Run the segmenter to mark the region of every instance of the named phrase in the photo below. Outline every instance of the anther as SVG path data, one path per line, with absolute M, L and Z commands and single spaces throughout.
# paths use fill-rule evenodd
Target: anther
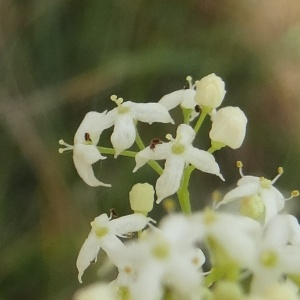
M 274 184 L 279 178 L 283 173 L 283 168 L 281 167 L 278 168 L 278 173 L 276 177 L 272 180 L 272 184 Z
M 238 161 L 237 160 L 236 165 L 239 169 L 240 176 L 243 177 L 244 177 L 243 170 L 242 171 L 243 165 L 244 164 L 240 161 Z
M 110 99 L 118 105 L 122 104 L 124 100 L 122 99 L 124 98 L 119 97 L 118 99 L 117 95 L 111 95 Z
M 168 134 L 164 137 L 166 137 L 166 139 L 170 141 L 174 139 L 173 138 L 171 134 Z
M 189 89 L 191 89 L 193 88 L 192 80 L 192 77 L 191 76 L 187 76 L 186 79 L 187 83 L 188 81 Z
M 90 137 L 90 134 L 89 133 L 85 133 L 84 135 L 85 141 L 93 142 L 92 141 Z
M 71 145 L 64 142 L 64 140 L 60 139 L 59 142 L 59 144 L 65 146 L 65 148 L 60 148 L 59 147 L 58 152 L 61 154 L 66 151 L 73 150 L 74 148 L 75 147 Z
M 290 200 L 294 198 L 299 196 L 300 195 L 299 190 L 294 190 L 291 192 L 291 196 L 288 198 L 284 200 L 287 200 L 285 201 Z

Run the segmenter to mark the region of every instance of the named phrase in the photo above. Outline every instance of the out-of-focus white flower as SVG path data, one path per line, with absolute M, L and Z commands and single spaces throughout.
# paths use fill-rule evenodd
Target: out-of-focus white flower
M 294 222 L 295 220 L 293 216 L 289 215 L 277 215 L 271 219 L 264 229 L 264 233 L 258 243 L 253 254 L 248 253 L 251 259 L 248 267 L 253 273 L 253 277 L 251 283 L 251 293 L 256 294 L 261 294 L 267 291 L 271 287 L 282 279 L 284 275 L 300 275 L 300 255 L 299 246 L 293 244 L 295 236 L 299 236 L 300 230 L 299 223 L 296 229 Z
M 219 77 L 213 73 L 204 77 L 199 81 L 196 82 L 196 88 L 195 101 L 202 107 L 206 107 L 212 109 L 216 108 L 220 106 L 225 96 L 226 91 L 225 90 L 225 84 L 223 80 Z
M 187 217 L 180 215 L 176 215 L 165 218 L 159 229 L 155 228 L 150 230 L 147 236 L 141 239 L 136 243 L 129 244 L 122 253 L 123 266 L 118 270 L 122 272 L 122 277 L 117 279 L 116 283 L 121 286 L 127 282 L 124 278 L 124 270 L 131 270 L 130 274 L 134 273 L 127 285 L 130 295 L 130 299 L 135 300 L 143 299 L 148 300 L 157 299 L 161 299 L 165 288 L 180 299 L 198 299 L 200 294 L 202 277 L 203 277 L 201 267 L 205 261 L 204 253 L 195 246 L 197 235 L 195 235 L 196 230 L 193 230 Z M 192 229 L 192 232 L 188 231 Z
M 204 172 L 214 174 L 218 176 L 223 180 L 219 167 L 215 160 L 213 155 L 205 151 L 196 148 L 191 145 L 195 137 L 195 132 L 191 126 L 184 124 L 178 126 L 176 138 L 175 140 L 170 136 L 166 136 L 171 140 L 167 143 L 158 144 L 153 148 L 147 147 L 138 153 L 135 158 L 136 164 L 133 173 L 150 160 L 159 160 L 166 159 L 165 167 L 162 175 L 157 180 L 156 185 L 157 203 L 159 203 L 165 198 L 175 193 L 179 188 L 184 169 L 187 164 L 191 164 L 196 168 Z
M 73 298 L 73 300 L 97 300 L 101 299 L 106 300 L 114 300 L 118 299 L 116 291 L 115 291 L 113 286 L 107 283 L 96 283 L 91 285 L 90 285 L 81 289 L 76 292 Z
M 251 254 L 253 254 L 254 250 L 261 235 L 261 227 L 258 222 L 247 217 L 224 213 L 220 213 L 207 209 L 202 212 L 196 213 L 192 215 L 193 227 L 197 229 L 199 233 L 199 239 L 205 242 L 209 239 L 211 239 L 224 250 L 230 259 L 243 266 L 247 266 L 251 260 Z
M 153 209 L 154 195 L 155 192 L 153 186 L 147 183 L 136 183 L 132 188 L 129 194 L 130 205 L 132 210 L 135 212 L 146 213 L 150 212 Z
M 225 195 L 222 201 L 218 202 L 217 208 L 221 205 L 226 204 L 233 201 L 238 200 L 240 201 L 241 212 L 246 215 L 255 219 L 259 219 L 264 218 L 264 222 L 267 223 L 270 219 L 273 216 L 283 209 L 285 201 L 299 195 L 299 191 L 293 191 L 291 197 L 287 199 L 273 186 L 274 184 L 283 172 L 283 168 L 278 168 L 278 175 L 272 180 L 267 179 L 263 177 L 248 176 L 244 176 L 242 170 L 242 163 L 238 161 L 238 166 L 240 171 L 241 179 L 237 183 L 237 187 L 232 190 Z
M 96 261 L 99 250 L 102 248 L 114 264 L 118 265 L 119 260 L 118 257 L 120 252 L 125 246 L 118 237 L 125 237 L 126 234 L 139 231 L 146 227 L 151 221 L 154 222 L 152 219 L 138 213 L 133 214 L 114 219 L 109 218 L 106 214 L 102 214 L 94 219 L 94 221 L 90 223 L 92 228 L 88 237 L 85 241 L 79 253 L 77 260 L 78 278 L 79 282 L 82 282 L 82 276 L 85 270 L 91 263 Z
M 228 106 L 220 109 L 213 115 L 212 120 L 212 127 L 209 134 L 213 146 L 220 145 L 217 148 L 228 146 L 233 149 L 239 148 L 242 144 L 244 140 L 246 132 L 247 118 L 241 109 L 237 107 Z
M 108 128 L 110 125 L 106 116 L 106 112 L 100 113 L 92 111 L 86 114 L 78 129 L 75 134 L 74 139 L 74 146 L 70 145 L 66 143 L 62 140 L 59 141 L 60 144 L 66 146 L 66 148 L 60 148 L 58 152 L 62 153 L 67 150 L 73 150 L 73 159 L 75 167 L 79 175 L 83 180 L 84 182 L 93 187 L 98 186 L 112 186 L 109 184 L 103 183 L 96 178 L 93 171 L 92 165 L 99 160 L 105 159 L 106 157 L 101 155 L 96 145 L 98 144 L 102 131 Z
M 107 113 L 107 117 L 110 121 L 112 127 L 114 124 L 114 130 L 111 136 L 111 140 L 113 147 L 115 150 L 115 158 L 124 150 L 130 148 L 133 144 L 135 140 L 136 136 L 136 127 L 135 123 L 139 121 L 151 124 L 155 122 L 166 123 L 170 123 L 174 124 L 174 122 L 165 106 L 159 103 L 137 103 L 129 101 L 123 102 L 123 98 L 117 98 L 117 96 L 113 95 L 110 100 L 114 101 L 118 106 Z

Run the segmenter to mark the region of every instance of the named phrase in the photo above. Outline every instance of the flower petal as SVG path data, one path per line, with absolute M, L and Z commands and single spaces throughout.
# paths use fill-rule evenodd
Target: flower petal
M 171 150 L 171 143 L 161 143 L 163 144 L 158 144 L 152 149 L 151 150 L 149 146 L 137 153 L 135 157 L 136 165 L 134 169 L 133 168 L 133 172 L 135 172 L 141 167 L 146 164 L 149 160 L 159 160 L 166 159 L 169 154 Z
M 127 106 L 132 108 L 131 109 L 131 110 L 134 115 L 134 118 L 139 121 L 144 122 L 151 124 L 155 122 L 166 123 L 170 123 L 174 124 L 174 122 L 169 113 L 167 108 L 161 104 L 159 103 L 136 103 L 128 101 L 127 102 L 123 104 Z
M 96 261 L 97 259 L 97 255 L 100 249 L 99 241 L 98 240 L 96 236 L 92 233 L 90 233 L 88 237 L 83 244 L 80 250 L 77 260 L 76 264 L 78 271 L 78 279 L 81 284 L 82 282 L 82 276 L 85 270 L 90 264 L 92 262 Z
M 100 186 L 104 186 L 108 187 L 112 186 L 110 184 L 106 184 L 100 181 L 95 177 L 93 169 L 91 164 L 89 164 L 84 161 L 79 157 L 75 155 L 75 150 L 74 153 L 73 158 L 75 167 L 80 177 L 81 177 L 84 182 L 93 187 Z
M 116 158 L 122 151 L 127 149 L 131 147 L 133 144 L 135 140 L 136 134 L 136 129 L 134 124 L 132 115 L 129 113 L 125 113 L 123 114 L 119 114 L 116 119 L 113 133 L 111 136 L 111 141 L 116 153 L 114 157 Z
M 169 110 L 173 109 L 181 103 L 183 99 L 183 94 L 184 90 L 177 90 L 162 97 L 158 102 L 159 103 L 166 107 Z
M 139 213 L 135 213 L 133 214 L 127 215 L 110 221 L 110 226 L 112 230 L 112 232 L 116 235 L 122 235 L 133 232 L 139 231 L 143 229 L 148 225 L 150 221 L 154 221 L 150 218 L 145 216 L 145 215 Z
M 196 168 L 204 172 L 217 175 L 218 176 L 223 180 L 224 180 L 223 176 L 220 174 L 220 170 L 218 165 L 215 160 L 214 156 L 210 153 L 206 151 L 195 148 L 191 146 L 189 148 L 188 146 L 184 154 L 186 160 Z
M 112 125 L 108 122 L 108 120 L 106 116 L 106 111 L 102 113 L 94 112 L 96 111 L 91 111 L 86 114 L 84 118 L 76 132 L 74 138 L 74 144 L 78 143 L 82 143 L 86 142 L 85 136 L 87 132 L 88 133 L 92 142 L 95 146 L 98 142 L 101 134 L 103 130 L 108 128 Z
M 178 190 L 182 176 L 184 168 L 185 162 L 182 156 L 180 155 L 170 155 L 166 160 L 164 169 L 163 173 L 158 179 L 156 183 L 156 190 L 157 198 L 156 202 L 159 203 L 165 198 L 173 194 Z
M 250 183 L 242 186 L 239 186 L 235 188 L 229 192 L 225 195 L 222 201 L 220 201 L 217 205 L 217 209 L 220 205 L 225 204 L 243 197 L 254 195 L 258 193 L 259 186 L 255 183 Z
M 263 201 L 265 208 L 265 223 L 268 223 L 271 218 L 276 215 L 277 215 L 278 211 L 277 203 L 273 193 L 271 189 L 266 188 L 262 188 L 260 192 L 262 201 Z
M 186 145 L 190 145 L 193 141 L 195 137 L 196 134 L 193 128 L 190 126 L 186 124 L 180 124 L 177 129 L 176 134 L 176 140 L 181 141 L 179 142 Z

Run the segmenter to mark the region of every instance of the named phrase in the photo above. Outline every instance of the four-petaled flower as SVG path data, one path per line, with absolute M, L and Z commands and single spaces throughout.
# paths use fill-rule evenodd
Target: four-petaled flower
M 123 102 L 123 98 L 118 98 L 114 94 L 111 98 L 118 106 L 107 113 L 107 117 L 111 123 L 110 126 L 114 125 L 114 129 L 111 138 L 112 145 L 115 150 L 115 158 L 124 150 L 130 148 L 133 144 L 136 138 L 136 122 L 139 121 L 151 124 L 155 122 L 168 123 L 174 124 L 173 120 L 169 114 L 168 110 L 162 104 L 158 103 L 137 103 L 129 101 Z
M 236 200 L 240 200 L 240 209 L 242 214 L 246 215 L 255 219 L 260 219 L 263 217 L 265 224 L 274 216 L 283 209 L 285 201 L 299 195 L 299 191 L 293 191 L 291 197 L 287 199 L 283 196 L 281 192 L 273 186 L 273 185 L 281 175 L 283 172 L 283 168 L 278 168 L 278 175 L 272 180 L 267 179 L 263 177 L 248 176 L 244 176 L 242 170 L 242 163 L 238 161 L 238 165 L 240 172 L 242 178 L 237 182 L 237 187 L 230 191 L 224 196 L 223 200 L 218 203 L 217 208 L 222 205 L 229 203 Z
M 184 169 L 187 164 L 191 164 L 196 168 L 204 172 L 214 174 L 218 176 L 223 180 L 219 167 L 215 160 L 213 155 L 203 150 L 198 149 L 192 146 L 192 143 L 195 137 L 195 131 L 188 125 L 182 124 L 178 126 L 176 138 L 174 139 L 169 136 L 170 142 L 158 144 L 152 149 L 148 146 L 137 154 L 135 158 L 136 162 L 136 165 L 133 171 L 134 172 L 150 160 L 166 160 L 164 170 L 162 174 L 157 180 L 156 185 L 157 203 L 159 203 L 165 198 L 175 193 L 179 188 Z
M 66 143 L 62 140 L 59 141 L 60 144 L 66 146 L 66 148 L 60 148 L 59 151 L 61 153 L 67 150 L 73 150 L 73 159 L 75 167 L 79 175 L 83 180 L 84 182 L 93 187 L 98 186 L 104 186 L 108 187 L 112 185 L 106 184 L 100 181 L 95 177 L 92 165 L 99 160 L 107 159 L 106 157 L 101 155 L 96 145 L 98 144 L 102 131 L 110 127 L 110 125 L 106 116 L 106 112 L 100 113 L 92 111 L 87 113 L 84 118 L 75 134 L 74 139 L 74 146 L 70 145 Z
M 114 264 L 118 266 L 119 260 L 119 254 L 125 246 L 118 237 L 126 237 L 127 234 L 142 230 L 151 222 L 155 222 L 154 220 L 139 213 L 136 213 L 124 216 L 116 219 L 112 219 L 105 214 L 102 214 L 94 219 L 91 223 L 92 228 L 90 234 L 83 244 L 78 256 L 76 264 L 78 271 L 78 278 L 79 282 L 82 282 L 82 276 L 85 270 L 91 263 L 96 261 L 99 250 L 102 248 Z

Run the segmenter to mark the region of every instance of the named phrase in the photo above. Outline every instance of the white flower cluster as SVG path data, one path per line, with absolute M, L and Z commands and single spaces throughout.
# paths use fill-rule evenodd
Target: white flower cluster
M 126 102 L 114 95 L 110 99 L 116 103 L 117 107 L 110 111 L 87 113 L 75 134 L 73 146 L 60 139 L 59 143 L 66 148 L 60 148 L 59 153 L 72 149 L 74 165 L 81 178 L 90 186 L 111 186 L 100 181 L 95 176 L 91 165 L 106 158 L 103 154 L 122 155 L 134 158 L 136 164 L 133 172 L 147 164 L 159 174 L 154 188 L 147 183 L 135 184 L 129 194 L 130 206 L 134 213 L 119 217 L 102 213 L 91 222 L 91 230 L 80 251 L 77 259 L 78 279 L 82 283 L 82 276 L 91 263 L 97 261 L 99 251 L 103 250 L 112 264 L 117 270 L 117 276 L 112 282 L 95 284 L 79 290 L 74 296 L 74 300 L 116 299 L 121 300 L 150 300 L 165 299 L 210 300 L 233 299 L 250 300 L 299 299 L 300 273 L 300 226 L 295 216 L 282 213 L 286 201 L 300 194 L 296 189 L 289 198 L 285 198 L 273 185 L 283 172 L 283 168 L 278 168 L 278 174 L 272 181 L 263 177 L 243 176 L 242 163 L 238 162 L 241 178 L 234 189 L 228 192 L 218 203 L 212 202 L 211 208 L 207 208 L 201 212 L 192 212 L 189 191 L 189 182 L 191 174 L 195 169 L 215 175 L 224 180 L 213 153 L 226 146 L 236 150 L 243 144 L 246 131 L 247 119 L 241 108 L 229 106 L 220 108 L 226 94 L 224 81 L 213 73 L 192 84 L 191 76 L 186 77 L 188 85 L 186 88 L 167 94 L 156 103 L 144 103 Z M 151 124 L 155 122 L 175 124 L 169 113 L 174 107 L 181 107 L 184 121 L 176 126 L 176 137 L 169 134 L 165 135 L 166 140 L 154 138 L 149 145 L 145 146 L 138 131 L 137 121 Z M 147 216 L 151 211 L 156 197 L 156 204 L 171 196 L 176 192 L 182 213 L 174 213 L 167 205 L 169 200 L 163 203 L 169 214 L 155 227 L 156 221 Z M 198 149 L 193 144 L 199 132 L 204 120 L 209 115 L 212 126 L 208 135 L 212 146 L 207 150 Z M 111 137 L 112 149 L 98 146 L 102 132 L 114 125 Z M 126 243 L 123 240 L 133 236 L 137 232 L 138 238 Z M 139 148 L 138 152 L 128 150 L 135 142 Z M 164 169 L 157 161 L 164 160 Z M 231 208 L 234 203 L 238 209 L 235 212 Z

